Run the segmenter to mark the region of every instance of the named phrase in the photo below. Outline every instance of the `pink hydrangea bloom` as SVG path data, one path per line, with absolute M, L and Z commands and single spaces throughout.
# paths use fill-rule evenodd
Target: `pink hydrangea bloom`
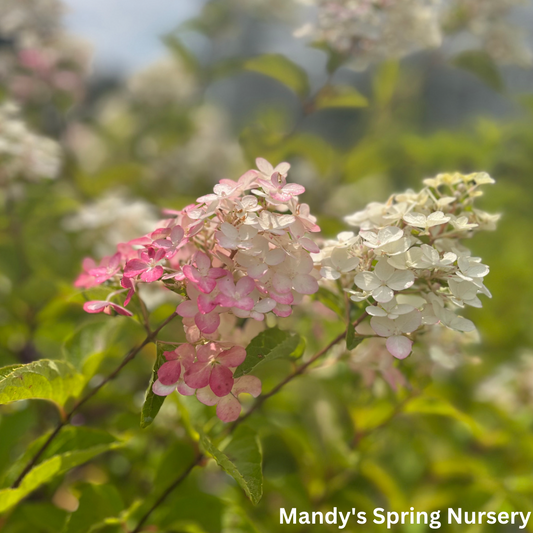
M 271 312 L 280 317 L 290 316 L 293 306 L 301 302 L 304 296 L 318 292 L 319 269 L 314 267 L 310 254 L 320 251 L 310 235 L 320 230 L 307 205 L 299 203 L 298 196 L 305 191 L 304 187 L 287 181 L 290 164 L 283 162 L 275 167 L 260 157 L 257 161 L 258 169 L 249 170 L 236 180 L 222 179 L 214 188 L 213 192 L 199 197 L 196 202 L 180 210 L 164 210 L 165 218 L 154 231 L 117 246 L 117 254 L 103 260 L 98 267 L 91 259 L 84 262 L 84 271 L 75 282 L 77 287 L 88 288 L 104 282 L 115 292 L 126 292 L 124 306 L 128 305 L 135 291 L 144 283 L 158 285 L 186 297 L 177 305 L 176 312 L 181 318 L 188 347 L 166 353 L 167 361 L 161 368 L 153 389 L 156 394 L 166 395 L 176 389 L 184 395 L 206 387 L 221 400 L 218 409 L 226 420 L 231 418 L 228 412 L 240 412 L 239 404 L 231 392 L 234 386 L 233 371 L 244 360 L 246 353 L 242 347 L 227 348 L 219 330 L 222 318 L 231 315 L 243 319 L 264 320 L 266 314 Z M 86 311 L 95 312 L 115 310 L 123 314 L 130 314 L 123 307 L 107 302 L 91 302 Z M 254 380 L 239 380 L 243 387 L 248 387 Z
M 212 392 L 218 397 L 222 397 L 229 394 L 234 384 L 233 373 L 231 369 L 234 369 L 244 362 L 246 356 L 246 352 L 244 348 L 237 346 L 222 351 L 221 346 L 215 343 L 211 343 L 197 347 L 197 361 L 192 364 L 185 373 L 184 378 L 185 382 L 189 387 L 197 389 L 209 386 Z
M 241 412 L 241 406 L 238 398 L 239 394 L 246 393 L 256 397 L 260 396 L 261 390 L 261 381 L 256 377 L 251 375 L 247 375 L 235 379 L 232 389 L 227 395 L 220 397 L 215 394 L 209 386 L 197 390 L 196 395 L 199 401 L 206 405 L 210 406 L 217 405 L 216 414 L 224 422 L 232 422 L 238 419 Z
M 128 278 L 133 278 L 139 276 L 142 281 L 149 282 L 155 281 L 161 278 L 164 272 L 163 268 L 159 263 L 165 256 L 165 249 L 148 248 L 147 250 L 142 252 L 140 259 L 132 259 L 127 262 L 124 271 L 124 276 Z
M 196 356 L 196 350 L 194 346 L 190 344 L 182 344 L 176 350 L 164 352 L 164 355 L 167 360 L 158 370 L 158 378 L 153 384 L 152 389 L 154 393 L 161 396 L 165 396 L 177 389 L 180 394 L 186 395 L 190 395 L 194 394 L 194 390 L 187 386 L 183 380 L 183 375 L 192 364 Z

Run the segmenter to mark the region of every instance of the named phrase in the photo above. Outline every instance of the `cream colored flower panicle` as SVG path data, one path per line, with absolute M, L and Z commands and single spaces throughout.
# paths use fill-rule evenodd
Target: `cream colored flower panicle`
M 483 194 L 479 187 L 495 182 L 487 173 L 462 174 L 451 173 L 424 180 L 425 187 L 419 192 L 409 191 L 391 196 L 386 203 L 372 203 L 364 210 L 345 217 L 345 221 L 359 231 L 340 233 L 336 240 L 326 241 L 314 258 L 327 286 L 333 280 L 357 303 L 365 302 L 366 313 L 370 316 L 370 329 L 378 336 L 386 338 L 386 346 L 390 353 L 401 360 L 411 353 L 416 334 L 438 324 L 459 332 L 475 331 L 474 323 L 456 313 L 463 307 L 482 307 L 481 295 L 492 297 L 483 280 L 490 270 L 479 257 L 474 257 L 462 242 L 481 230 L 494 229 L 499 216 L 487 214 L 473 207 L 475 200 Z

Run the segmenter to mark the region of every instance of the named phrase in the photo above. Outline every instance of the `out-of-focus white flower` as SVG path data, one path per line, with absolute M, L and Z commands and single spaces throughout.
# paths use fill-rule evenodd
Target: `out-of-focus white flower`
M 140 102 L 152 106 L 163 107 L 174 104 L 185 104 L 197 92 L 197 82 L 195 78 L 178 57 L 174 56 L 161 59 L 133 75 L 128 82 L 128 87 L 131 97 Z
M 303 4 L 317 7 L 317 20 L 313 23 L 308 22 L 294 32 L 296 36 L 324 43 L 347 57 L 348 63 L 356 68 L 365 68 L 371 63 L 390 58 L 400 58 L 417 51 L 439 47 L 447 35 L 464 32 L 473 39 L 476 47 L 483 50 L 497 62 L 530 66 L 532 55 L 523 32 L 510 21 L 511 11 L 517 6 L 524 4 L 524 0 L 298 0 Z
M 78 212 L 65 219 L 63 225 L 67 231 L 83 232 L 82 238 L 87 241 L 87 244 L 93 243 L 95 254 L 102 255 L 112 253 L 117 244 L 127 242 L 140 234 L 144 234 L 155 229 L 158 219 L 154 208 L 144 201 L 139 199 L 130 199 L 124 191 L 116 190 L 108 193 L 92 203 L 82 206 Z
M 404 0 L 400 1 L 382 0 L 314 0 L 313 4 L 318 6 L 318 19 L 315 25 L 309 24 L 297 32 L 298 36 L 311 36 L 314 40 L 324 42 L 340 52 L 350 55 L 356 67 L 365 67 L 371 62 L 386 58 L 399 58 L 420 49 L 435 47 L 440 45 L 442 38 L 439 17 L 439 2 L 435 0 Z
M 0 183 L 6 183 L 12 179 L 21 178 L 31 181 L 35 181 L 42 178 L 56 178 L 60 172 L 62 161 L 62 154 L 59 144 L 49 138 L 33 133 L 19 117 L 19 109 L 15 104 L 7 102 L 0 106 Z

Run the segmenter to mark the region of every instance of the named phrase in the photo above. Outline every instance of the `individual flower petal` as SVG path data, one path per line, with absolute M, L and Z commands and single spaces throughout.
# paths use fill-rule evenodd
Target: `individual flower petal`
M 408 270 L 404 270 L 402 271 L 395 271 L 390 277 L 387 282 L 388 287 L 394 290 L 403 290 L 408 288 L 412 286 L 415 281 L 414 273 Z
M 198 312 L 195 316 L 195 322 L 198 327 L 202 333 L 206 334 L 210 334 L 215 332 L 218 328 L 220 324 L 220 318 L 219 314 L 215 312 L 204 314 Z
M 209 384 L 209 380 L 212 368 L 210 363 L 198 362 L 194 362 L 184 374 L 184 380 L 187 385 L 192 388 L 197 389 L 205 387 Z
M 231 370 L 227 367 L 222 365 L 215 365 L 212 370 L 210 376 L 209 381 L 209 385 L 216 396 L 220 397 L 224 397 L 230 393 L 234 383 L 233 374 Z
M 179 360 L 175 360 L 164 363 L 158 370 L 158 378 L 162 385 L 168 386 L 172 384 L 176 384 L 180 377 L 182 368 Z
M 216 405 L 219 402 L 220 398 L 212 391 L 210 386 L 207 386 L 196 390 L 196 396 L 199 401 L 205 405 L 210 406 Z
M 227 367 L 237 367 L 243 363 L 246 357 L 246 351 L 243 347 L 235 346 L 231 348 L 220 353 L 217 357 L 217 361 L 223 365 Z
M 179 316 L 186 317 L 194 317 L 198 312 L 198 307 L 196 303 L 191 300 L 186 300 L 177 306 L 176 312 Z
M 372 317 L 370 324 L 375 333 L 380 336 L 384 337 L 388 337 L 394 334 L 395 328 L 394 321 L 386 317 Z
M 241 406 L 239 402 L 235 397 L 231 395 L 227 395 L 218 402 L 216 412 L 218 418 L 222 421 L 227 423 L 232 422 L 238 419 L 241 411 Z
M 292 287 L 297 293 L 309 295 L 314 294 L 319 290 L 319 286 L 317 280 L 309 274 L 301 274 L 294 277 L 292 283 Z
M 140 279 L 145 282 L 149 283 L 158 280 L 164 274 L 164 270 L 162 266 L 158 265 L 153 268 L 150 268 L 141 274 Z
M 354 279 L 355 284 L 361 289 L 367 291 L 371 291 L 378 288 L 381 284 L 380 279 L 373 272 L 369 272 L 365 271 L 366 272 L 361 272 L 356 275 Z
M 396 326 L 397 330 L 403 333 L 410 333 L 414 331 L 420 327 L 422 318 L 421 314 L 417 309 L 406 314 L 402 314 L 394 321 Z
M 386 344 L 387 350 L 395 357 L 399 359 L 404 359 L 411 353 L 412 349 L 413 341 L 403 336 L 392 336 L 387 339 Z
M 262 389 L 261 381 L 255 376 L 250 375 L 246 375 L 235 379 L 235 382 L 232 391 L 235 396 L 237 396 L 242 393 L 246 393 L 251 395 L 254 397 L 258 397 L 261 393 L 261 387 Z
M 386 282 L 392 277 L 395 271 L 394 267 L 389 264 L 386 259 L 382 259 L 377 262 L 375 267 L 374 272 L 379 279 Z M 390 286 L 389 282 L 386 284 Z
M 372 295 L 375 300 L 380 303 L 386 303 L 390 301 L 394 298 L 394 293 L 389 287 L 385 286 L 381 286 L 372 291 Z
M 176 390 L 176 384 L 168 385 L 169 386 L 164 385 L 158 380 L 157 380 L 152 384 L 152 389 L 153 393 L 159 396 L 167 396 Z

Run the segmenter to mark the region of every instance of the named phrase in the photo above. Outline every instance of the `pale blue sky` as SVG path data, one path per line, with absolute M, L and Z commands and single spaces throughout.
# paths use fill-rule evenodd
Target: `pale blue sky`
M 158 36 L 173 29 L 176 25 L 199 13 L 205 0 L 65 0 L 68 10 L 64 21 L 68 30 L 84 38 L 91 43 L 94 49 L 94 65 L 97 70 L 116 71 L 127 73 L 149 64 L 164 53 L 164 48 L 159 41 Z

